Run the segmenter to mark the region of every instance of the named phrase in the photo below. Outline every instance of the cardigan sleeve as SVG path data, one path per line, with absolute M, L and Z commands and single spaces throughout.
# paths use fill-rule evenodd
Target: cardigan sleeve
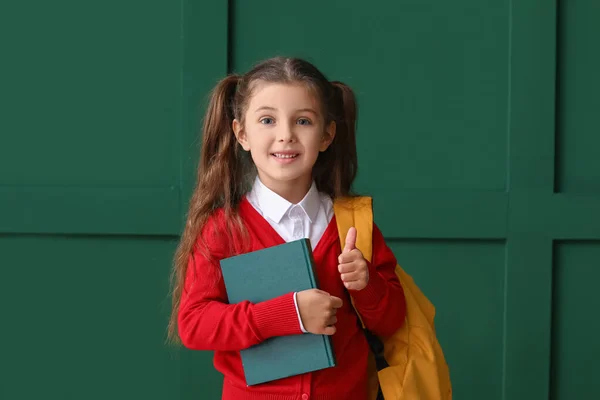
M 180 303 L 178 318 L 178 328 L 180 337 L 184 346 L 196 350 L 225 351 L 239 351 L 260 343 L 270 337 L 292 335 L 302 333 L 298 319 L 293 292 L 264 302 L 254 304 L 247 301 L 236 304 L 228 304 L 226 292 L 218 260 L 226 257 L 228 252 L 222 232 L 224 227 L 223 215 L 217 215 L 208 220 L 201 234 L 205 244 L 204 251 L 200 251 L 198 245 L 190 256 Z
M 368 263 L 369 273 L 369 281 L 366 287 L 359 291 L 349 291 L 366 327 L 374 333 L 380 336 L 389 336 L 401 327 L 404 322 L 406 314 L 406 303 L 403 289 L 396 275 L 395 270 L 397 263 L 395 256 L 387 245 L 378 227 L 374 223 L 373 230 L 373 253 L 372 262 Z

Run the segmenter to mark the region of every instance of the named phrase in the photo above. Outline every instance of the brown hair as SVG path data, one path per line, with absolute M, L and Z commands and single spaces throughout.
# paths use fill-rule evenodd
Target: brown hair
M 204 120 L 201 153 L 197 174 L 197 183 L 189 205 L 186 224 L 175 255 L 172 279 L 172 309 L 168 331 L 169 341 L 178 344 L 177 315 L 189 260 L 197 242 L 202 245 L 202 238 L 198 236 L 212 213 L 220 208 L 224 211 L 228 226 L 227 238 L 245 229 L 237 211 L 238 205 L 250 186 L 256 173 L 249 155 L 238 144 L 232 129 L 233 118 L 239 120 L 242 124 L 253 89 L 258 82 L 304 84 L 320 98 L 325 124 L 335 120 L 337 126 L 335 138 L 327 150 L 319 155 L 313 170 L 313 178 L 319 191 L 327 194 L 333 198 L 349 196 L 357 170 L 357 159 L 355 133 L 357 108 L 354 94 L 350 87 L 340 82 L 331 82 L 312 64 L 302 59 L 277 57 L 262 62 L 244 75 L 230 75 L 219 82 L 212 92 Z

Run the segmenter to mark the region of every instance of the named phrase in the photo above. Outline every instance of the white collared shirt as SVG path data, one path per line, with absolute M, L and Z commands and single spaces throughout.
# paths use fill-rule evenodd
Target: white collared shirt
M 252 189 L 246 197 L 250 203 L 286 242 L 307 238 L 310 240 L 313 251 L 320 240 L 333 217 L 334 213 L 332 200 L 327 194 L 319 193 L 314 182 L 305 197 L 297 204 L 292 204 L 265 186 L 257 176 Z M 296 294 L 294 294 L 294 300 L 302 332 L 306 332 L 301 320 L 296 299 Z
M 306 238 L 310 239 L 311 245 L 314 250 L 334 215 L 332 200 L 329 196 L 318 192 L 314 182 L 305 197 L 297 204 L 292 204 L 265 186 L 257 176 L 252 189 L 247 196 L 248 200 L 254 207 L 269 223 L 286 242 Z

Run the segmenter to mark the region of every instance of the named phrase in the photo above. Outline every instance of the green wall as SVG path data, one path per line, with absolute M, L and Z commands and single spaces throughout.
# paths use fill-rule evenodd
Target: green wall
M 62 0 L 50 3 L 38 1 L 1 6 L 0 19 L 10 39 L 2 51 L 0 141 L 0 298 L 3 321 L 0 337 L 0 399 L 219 399 L 222 378 L 212 368 L 210 353 L 171 349 L 164 344 L 169 305 L 168 278 L 171 260 L 192 186 L 198 153 L 198 127 L 209 89 L 229 71 L 243 72 L 260 59 L 280 54 L 301 56 L 315 62 L 332 79 L 344 80 L 356 90 L 360 107 L 358 140 L 360 169 L 356 190 L 375 196 L 376 219 L 398 259 L 437 306 L 436 327 L 450 365 L 456 399 L 584 399 L 600 397 L 596 380 L 600 324 L 593 318 L 600 304 L 592 292 L 600 275 L 600 85 L 599 69 L 600 5 L 597 1 L 420 1 L 374 2 L 320 1 L 123 1 L 93 4 Z

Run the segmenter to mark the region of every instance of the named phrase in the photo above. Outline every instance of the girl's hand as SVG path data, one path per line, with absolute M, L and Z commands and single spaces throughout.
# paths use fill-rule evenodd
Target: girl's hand
M 369 279 L 369 274 L 367 262 L 360 251 L 355 247 L 357 234 L 356 228 L 350 228 L 346 237 L 345 246 L 341 254 L 338 259 L 339 263 L 338 269 L 345 286 L 348 290 L 358 291 L 363 289 L 367 286 Z
M 305 330 L 313 334 L 332 335 L 336 332 L 335 324 L 337 321 L 336 313 L 338 308 L 342 307 L 343 303 L 341 299 L 330 295 L 326 292 L 316 289 L 312 289 L 298 292 L 296 298 L 301 320 Z

